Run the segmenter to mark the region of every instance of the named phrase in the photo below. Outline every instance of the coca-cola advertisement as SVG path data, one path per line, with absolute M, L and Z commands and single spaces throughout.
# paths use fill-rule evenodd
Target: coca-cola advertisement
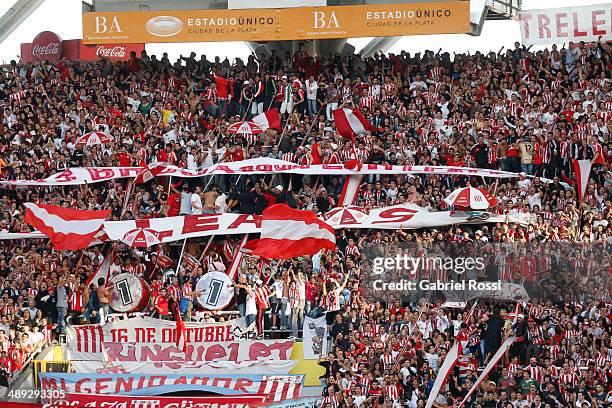
M 124 61 L 128 60 L 132 51 L 136 52 L 136 56 L 140 57 L 140 53 L 144 50 L 144 44 L 115 44 L 93 45 L 85 45 L 81 43 L 80 48 L 80 60 L 86 61 L 91 60 L 98 60 L 102 58 L 106 58 L 115 61 L 123 60 Z
M 138 57 L 145 48 L 143 44 L 115 44 L 93 45 L 84 45 L 80 39 L 63 40 L 63 42 L 58 35 L 49 31 L 44 31 L 37 35 L 32 43 L 27 43 L 21 44 L 21 60 L 24 62 L 33 62 L 37 60 L 46 60 L 53 61 L 61 58 L 76 61 L 95 61 L 104 58 L 113 61 L 127 61 L 132 51 L 136 52 Z
M 58 35 L 50 31 L 43 31 L 36 36 L 31 44 L 31 54 L 34 60 L 58 60 L 61 56 L 62 46 L 62 41 Z

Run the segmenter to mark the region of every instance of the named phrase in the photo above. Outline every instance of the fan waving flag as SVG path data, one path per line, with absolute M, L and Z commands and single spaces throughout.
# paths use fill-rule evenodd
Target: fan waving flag
M 271 259 L 287 259 L 305 255 L 313 255 L 324 249 L 334 250 L 336 245 L 334 229 L 316 216 L 315 212 L 296 210 L 284 204 L 275 204 L 264 210 L 262 216 L 261 239 L 249 243 L 255 246 L 251 254 Z
M 577 190 L 579 202 L 582 202 L 583 197 L 586 190 L 592 166 L 591 160 L 578 160 L 574 159 L 572 162 L 572 168 L 574 172 L 577 184 Z
M 362 135 L 368 131 L 374 131 L 375 129 L 371 123 L 367 121 L 359 109 L 354 109 L 343 108 L 332 111 L 337 130 L 340 135 L 346 138 L 353 139 L 358 136 Z
M 280 132 L 281 130 L 281 122 L 279 113 L 277 109 L 273 108 L 256 116 L 251 119 L 251 121 L 257 124 L 261 129 L 265 131 L 266 129 L 271 128 L 276 130 Z
M 112 210 L 92 211 L 78 210 L 56 206 L 43 204 L 25 203 L 26 210 L 25 221 L 30 225 L 51 239 L 52 244 L 55 249 L 62 250 L 74 250 L 86 248 L 90 243 L 96 234 L 101 228 L 105 219 L 110 216 Z

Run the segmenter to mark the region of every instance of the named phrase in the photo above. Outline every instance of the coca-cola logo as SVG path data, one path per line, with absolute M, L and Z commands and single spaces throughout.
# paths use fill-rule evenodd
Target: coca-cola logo
M 31 45 L 31 49 L 32 55 L 35 59 L 56 60 L 61 57 L 61 47 L 62 41 L 58 35 L 49 31 L 44 31 L 36 36 Z
M 102 45 L 96 49 L 96 56 L 100 57 L 113 58 L 124 58 L 126 54 L 126 48 L 127 47 L 123 46 L 106 47 Z

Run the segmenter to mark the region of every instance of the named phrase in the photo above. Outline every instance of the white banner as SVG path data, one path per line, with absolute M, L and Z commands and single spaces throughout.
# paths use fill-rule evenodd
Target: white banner
M 516 178 L 519 174 L 496 170 L 448 166 L 423 166 L 401 165 L 364 164 L 360 169 L 346 169 L 343 164 L 311 165 L 299 165 L 291 162 L 269 158 L 258 158 L 235 162 L 219 163 L 200 171 L 193 171 L 169 165 L 164 165 L 164 169 L 156 176 L 169 176 L 181 178 L 189 178 L 215 175 L 268 174 L 286 173 L 292 174 L 327 175 L 376 174 L 427 174 L 477 176 L 499 178 Z M 123 178 L 135 178 L 142 169 L 138 167 L 101 167 L 97 168 L 71 168 L 41 180 L 21 180 L 0 182 L 0 186 L 52 186 L 88 184 Z
M 259 374 L 263 373 L 279 375 L 288 374 L 297 365 L 297 361 L 293 360 L 275 360 L 271 361 L 244 361 L 238 362 L 228 361 L 206 362 L 199 361 L 176 363 L 178 362 L 125 362 L 107 363 L 100 361 L 72 361 L 71 363 L 76 373 L 96 373 L 147 374 L 182 374 L 186 375 L 195 374 Z
M 108 221 L 104 223 L 104 229 L 110 240 L 121 240 L 126 233 L 137 228 L 147 228 L 158 232 L 159 239 L 164 243 L 196 237 L 215 235 L 228 235 L 254 233 L 259 233 L 261 228 L 261 215 L 225 213 L 223 214 L 213 214 L 121 221 Z M 413 229 L 471 223 L 523 222 L 516 219 L 483 212 L 466 213 L 438 212 L 429 212 L 420 207 L 410 204 L 405 204 L 370 210 L 367 217 L 357 224 L 330 225 L 336 229 L 346 228 L 365 229 L 397 229 L 401 226 L 405 229 Z
M 328 338 L 326 319 L 324 315 L 316 319 L 309 317 L 305 317 L 303 327 L 303 349 L 304 359 L 317 359 L 327 354 L 327 336 Z
M 257 334 L 253 325 L 246 327 L 244 318 L 214 324 L 186 323 L 188 347 L 186 353 L 176 346 L 176 322 L 148 317 L 135 317 L 127 319 L 114 321 L 106 324 L 71 326 L 67 327 L 67 358 L 73 360 L 112 361 L 123 361 L 141 362 L 145 361 L 164 362 L 207 361 L 247 361 L 286 360 L 290 358 L 293 341 L 289 340 L 250 341 Z
M 518 13 L 523 44 L 530 45 L 562 44 L 570 42 L 585 42 L 598 41 L 600 36 L 603 43 L 612 39 L 612 3 L 606 4 L 588 5 L 573 7 L 525 10 Z
M 103 228 L 110 240 L 120 241 L 126 233 L 137 228 L 146 228 L 156 231 L 161 242 L 171 242 L 187 238 L 217 235 L 231 235 L 236 234 L 259 233 L 261 225 L 261 215 L 226 213 L 222 214 L 213 214 L 170 217 L 123 221 L 105 221 Z
M 261 215 L 225 213 L 221 214 L 208 214 L 120 221 L 105 221 L 102 228 L 110 241 L 121 241 L 127 233 L 137 228 L 146 228 L 157 232 L 159 240 L 163 243 L 178 241 L 188 238 L 218 235 L 257 234 L 261 229 Z M 431 227 L 440 227 L 461 224 L 514 222 L 525 225 L 525 220 L 510 216 L 497 215 L 484 212 L 429 212 L 422 208 L 411 204 L 403 204 L 394 206 L 373 209 L 357 224 L 329 224 L 336 229 L 348 228 L 361 229 L 397 229 L 401 226 L 405 229 L 415 229 Z M 0 234 L 0 239 L 31 239 L 44 238 L 45 236 L 38 232 L 19 234 Z M 90 245 L 103 243 L 96 236 Z

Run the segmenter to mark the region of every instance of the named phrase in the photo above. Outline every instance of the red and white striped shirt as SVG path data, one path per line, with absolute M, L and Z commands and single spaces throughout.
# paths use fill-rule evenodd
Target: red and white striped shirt
M 295 308 L 299 306 L 301 300 L 301 296 L 299 288 L 295 287 L 291 288 L 290 286 L 289 290 L 288 297 L 290 308 Z
M 269 306 L 269 301 L 270 289 L 266 286 L 262 286 L 257 288 L 256 288 L 254 293 L 256 302 L 259 308 L 264 309 L 268 308 Z
M 178 286 L 172 285 L 167 288 L 168 298 L 173 298 L 177 300 L 180 299 L 180 290 Z

